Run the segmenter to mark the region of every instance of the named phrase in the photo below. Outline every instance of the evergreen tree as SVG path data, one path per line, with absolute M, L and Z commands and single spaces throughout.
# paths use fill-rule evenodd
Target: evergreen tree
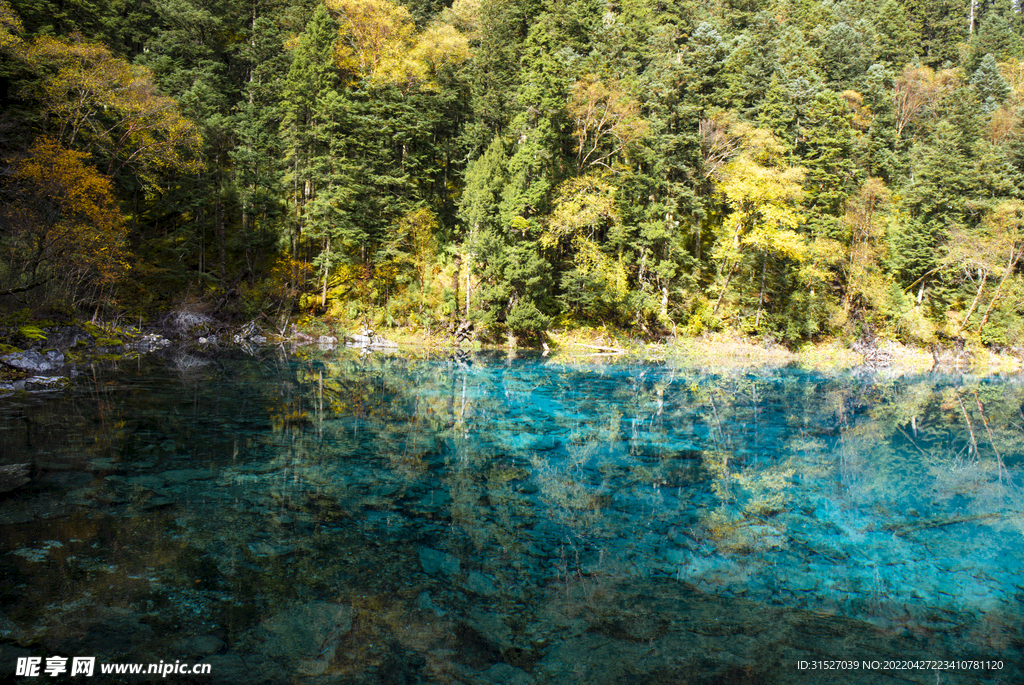
M 337 25 L 324 6 L 320 5 L 313 14 L 303 33 L 299 37 L 284 84 L 283 95 L 285 104 L 281 126 L 285 147 L 286 177 L 291 228 L 290 237 L 290 251 L 293 257 L 299 257 L 302 233 L 307 217 L 308 204 L 316 195 L 320 182 L 314 172 L 317 157 L 325 153 L 323 134 L 316 131 L 317 125 L 329 125 L 330 116 L 318 116 L 318 104 L 335 103 L 337 98 L 327 96 L 338 84 L 338 74 L 334 66 L 334 45 L 337 33 Z
M 879 60 L 887 62 L 898 72 L 904 65 L 912 60 L 919 45 L 919 36 L 911 26 L 903 4 L 898 0 L 887 0 L 880 8 L 874 22 L 875 30 L 877 34 L 879 50 L 878 56 Z
M 724 98 L 719 94 L 724 84 L 720 74 L 724 66 L 724 61 L 728 53 L 726 44 L 719 33 L 708 22 L 702 22 L 692 34 L 686 46 L 686 67 L 685 78 L 690 101 L 696 105 L 701 113 L 712 107 L 725 106 Z
M 939 280 L 940 248 L 948 239 L 952 228 L 968 224 L 970 202 L 975 196 L 977 185 L 973 165 L 959 145 L 953 123 L 942 121 L 937 125 L 929 142 L 916 146 L 911 155 L 913 180 L 906 189 L 905 207 L 908 215 L 906 220 L 891 227 L 888 238 L 889 248 L 888 268 L 904 289 L 916 288 L 918 302 L 922 300 L 927 286 Z
M 983 57 L 987 54 L 991 54 L 999 61 L 1005 61 L 1011 58 L 1019 58 L 1024 56 L 1024 40 L 1013 31 L 1014 13 L 1012 9 L 1007 13 L 993 10 L 987 13 L 978 30 L 971 40 L 971 53 L 965 64 L 965 69 L 972 71 L 978 68 Z
M 808 110 L 803 129 L 802 141 L 798 148 L 802 166 L 807 169 L 805 184 L 807 192 L 804 206 L 812 213 L 808 223 L 813 233 L 831 238 L 840 238 L 838 227 L 846 200 L 857 181 L 855 165 L 853 159 L 853 132 L 850 126 L 850 113 L 845 101 L 833 92 L 825 91 L 818 94 Z
M 284 37 L 277 23 L 266 17 L 256 17 L 252 23 L 249 43 L 240 55 L 249 68 L 242 99 L 237 105 L 232 127 L 236 137 L 236 145 L 230 152 L 241 212 L 241 228 L 237 235 L 240 249 L 244 252 L 248 270 L 263 278 L 269 265 L 265 263 L 273 254 L 277 239 L 276 229 L 284 207 L 281 195 L 284 170 L 280 126 L 284 112 L 282 86 L 289 65 L 283 46 Z
M 958 0 L 907 0 L 904 6 L 908 16 L 908 25 L 915 36 L 919 36 L 919 48 L 917 52 L 925 64 L 934 68 L 940 68 L 944 65 L 954 65 L 959 61 L 958 45 L 969 37 L 970 25 L 965 6 Z
M 466 129 L 466 145 L 475 153 L 482 150 L 494 136 L 503 133 L 514 116 L 514 98 L 522 79 L 519 69 L 523 56 L 524 45 L 530 28 L 542 8 L 542 0 L 481 0 L 479 7 L 479 41 L 471 67 L 472 73 L 470 80 L 475 121 Z
M 972 74 L 969 83 L 976 90 L 978 97 L 985 112 L 991 112 L 1009 96 L 1012 91 L 1010 86 L 1001 75 L 994 56 L 989 52 L 984 57 L 976 71 Z
M 837 91 L 855 87 L 873 62 L 873 40 L 863 32 L 844 22 L 840 22 L 830 27 L 820 35 L 822 64 L 829 86 Z
M 723 72 L 725 83 L 724 93 L 731 107 L 745 113 L 753 113 L 763 97 L 771 77 L 776 70 L 774 55 L 775 39 L 781 29 L 774 15 L 767 12 L 758 15 L 756 23 L 736 38 L 732 50 L 725 62 Z
M 865 77 L 863 103 L 871 113 L 871 121 L 868 131 L 864 154 L 862 158 L 862 166 L 868 178 L 875 177 L 887 182 L 894 178 L 901 165 L 897 148 L 899 141 L 895 126 L 895 111 L 892 95 L 892 76 L 881 65 L 875 64 L 870 67 Z

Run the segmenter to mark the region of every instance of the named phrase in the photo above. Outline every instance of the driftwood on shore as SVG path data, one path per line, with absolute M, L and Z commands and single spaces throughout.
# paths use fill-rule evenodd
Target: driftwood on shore
M 574 342 L 575 346 L 591 349 L 599 350 L 601 354 L 619 355 L 628 353 L 626 349 L 612 347 L 593 345 Z

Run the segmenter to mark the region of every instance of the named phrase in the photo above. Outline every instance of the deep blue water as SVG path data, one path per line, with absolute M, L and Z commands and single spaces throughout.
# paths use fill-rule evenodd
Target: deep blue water
M 13 672 L 19 657 L 96 656 L 99 662 L 209 664 L 211 676 L 171 675 L 164 682 L 301 683 L 930 683 L 1024 683 L 1022 460 L 1024 453 L 1024 386 L 1020 378 L 829 376 L 793 369 L 704 372 L 661 364 L 560 365 L 537 357 L 466 356 L 413 360 L 341 351 L 151 358 L 107 368 L 84 369 L 64 395 L 0 397 L 0 465 L 31 464 L 31 482 L 0 495 L 0 674 Z M 144 682 L 138 677 L 98 675 L 80 682 Z M 67 674 L 12 681 L 62 682 Z

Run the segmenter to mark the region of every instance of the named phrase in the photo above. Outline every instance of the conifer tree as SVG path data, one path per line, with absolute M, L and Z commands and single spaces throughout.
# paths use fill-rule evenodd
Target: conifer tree
M 887 0 L 880 8 L 874 22 L 879 48 L 878 59 L 888 63 L 898 73 L 906 63 L 910 62 L 915 55 L 915 50 L 919 44 L 919 37 L 911 26 L 903 4 L 898 0 Z
M 1000 73 L 995 58 L 992 53 L 987 53 L 969 80 L 970 85 L 976 90 L 983 109 L 987 112 L 991 112 L 1011 94 L 1011 88 Z

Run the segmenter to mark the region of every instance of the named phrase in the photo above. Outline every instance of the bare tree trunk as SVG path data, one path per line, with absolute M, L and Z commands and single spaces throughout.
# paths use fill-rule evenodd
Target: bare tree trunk
M 323 276 L 322 301 L 321 306 L 326 308 L 326 301 L 328 284 L 329 266 L 329 258 L 325 262 Z M 330 246 L 330 240 L 329 236 L 326 240 L 325 253 L 329 254 Z
M 219 270 L 221 283 L 226 285 L 226 218 L 225 216 L 226 212 L 222 200 L 218 200 L 217 207 L 217 229 L 219 253 Z
M 472 255 L 470 252 L 467 256 L 466 290 L 466 295 L 465 314 L 466 320 L 469 320 L 470 310 L 471 286 L 471 259 Z
M 966 325 L 976 306 L 983 291 L 983 289 L 987 281 L 987 273 L 982 276 L 981 283 L 969 309 L 960 325 L 958 329 L 958 334 L 963 330 Z
M 765 285 L 767 253 L 763 253 L 762 271 L 758 307 L 755 319 L 755 329 L 759 328 L 759 324 L 763 306 Z
M 999 297 L 1002 287 L 1009 276 L 1013 273 L 1016 262 L 1020 255 L 1016 255 L 1011 257 L 1003 276 L 994 293 L 985 312 L 976 333 L 980 335 L 984 326 L 985 325 L 994 306 Z
M 726 281 L 723 286 L 719 296 L 713 309 L 712 316 L 716 315 L 725 293 L 739 263 L 738 259 L 729 270 Z

